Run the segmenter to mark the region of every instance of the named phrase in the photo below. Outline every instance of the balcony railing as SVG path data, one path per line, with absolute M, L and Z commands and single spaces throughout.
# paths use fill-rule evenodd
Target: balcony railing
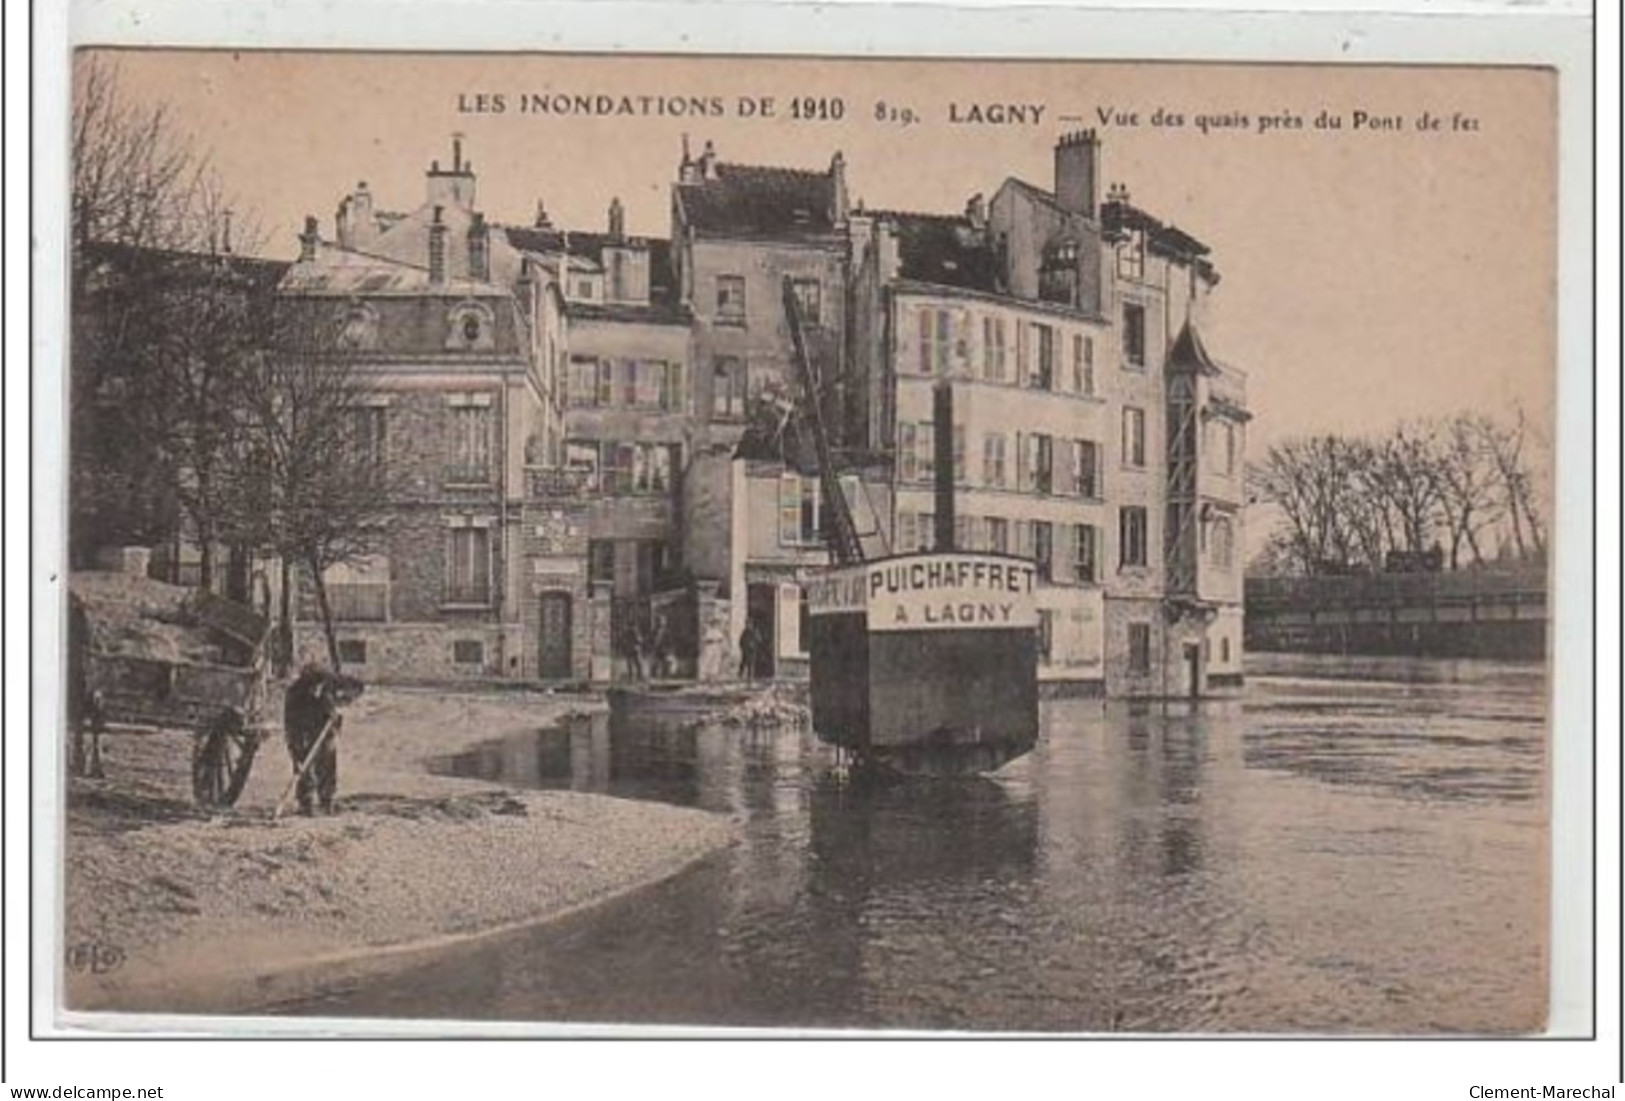
M 612 496 L 667 497 L 673 491 L 669 481 L 644 479 L 640 482 L 632 471 L 623 469 L 595 470 L 575 468 L 529 468 L 527 472 L 531 497 L 540 499 L 585 498 L 601 494 Z

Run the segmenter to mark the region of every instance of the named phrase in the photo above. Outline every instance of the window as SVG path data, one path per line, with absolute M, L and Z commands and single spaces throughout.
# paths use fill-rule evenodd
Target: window
M 1053 489 L 1053 438 L 1043 434 L 1017 434 L 1021 453 L 1018 474 L 1018 488 L 1027 491 L 1049 494 Z
M 363 639 L 340 639 L 337 643 L 338 658 L 342 663 L 353 665 L 365 665 L 367 661 L 367 642 Z
M 1101 497 L 1100 478 L 1099 448 L 1096 443 L 1086 440 L 1072 440 L 1071 444 L 1072 462 L 1072 491 L 1079 496 L 1089 498 L 1097 498 Z
M 491 420 L 489 405 L 454 399 L 457 403 L 448 410 L 451 436 L 446 477 L 449 482 L 467 484 L 487 484 L 491 474 L 490 432 Z
M 949 370 L 951 335 L 951 319 L 947 310 L 923 308 L 919 310 L 919 373 L 946 375 Z
M 817 280 L 797 279 L 791 284 L 803 324 L 807 326 L 818 326 L 822 324 L 821 315 L 821 285 Z
M 1030 337 L 1028 344 L 1027 385 L 1032 388 L 1047 390 L 1053 388 L 1055 379 L 1055 335 L 1052 327 L 1041 324 L 1033 324 L 1029 326 Z
M 1032 526 L 1032 547 L 1033 557 L 1037 565 L 1039 577 L 1046 582 L 1054 579 L 1054 536 L 1053 525 L 1046 521 L 1033 521 Z
M 966 439 L 966 427 L 962 424 L 952 426 L 952 453 L 953 479 L 956 484 L 965 484 L 967 480 Z
M 722 356 L 714 361 L 713 372 L 712 406 L 713 420 L 735 420 L 744 417 L 745 407 L 746 383 L 744 363 L 736 357 Z
M 963 514 L 955 515 L 954 533 L 955 549 L 960 550 L 972 550 L 976 549 L 977 536 L 975 518 Z
M 350 424 L 350 443 L 354 461 L 363 467 L 376 468 L 384 465 L 386 453 L 386 407 L 382 405 L 355 406 L 349 410 Z
M 811 626 L 810 603 L 807 589 L 802 585 L 799 589 L 798 606 L 798 653 L 807 653 L 810 648 Z
M 817 478 L 787 472 L 780 477 L 780 516 L 779 541 L 782 546 L 799 546 L 818 545 L 823 541 L 821 488 Z
M 1116 247 L 1117 272 L 1120 277 L 1138 280 L 1144 277 L 1145 239 L 1143 230 L 1130 230 L 1126 238 Z
M 588 357 L 571 357 L 569 365 L 568 404 L 573 407 L 590 407 L 599 404 L 599 364 L 595 359 Z
M 1217 445 L 1218 453 L 1215 457 L 1215 462 L 1220 472 L 1227 476 L 1233 475 L 1235 471 L 1237 444 L 1235 425 L 1228 421 L 1220 421 L 1217 425 Z
M 1151 629 L 1149 623 L 1129 623 L 1128 628 L 1128 666 L 1130 674 L 1141 675 L 1149 674 L 1151 670 Z
M 732 275 L 718 275 L 716 283 L 717 292 L 716 303 L 716 322 L 723 325 L 744 326 L 746 322 L 745 293 L 745 281 L 742 276 Z
M 664 399 L 666 366 L 662 361 L 632 361 L 624 363 L 626 375 L 626 405 L 636 408 L 649 409 L 660 409 L 665 407 Z
M 934 476 L 935 462 L 935 435 L 933 422 L 905 422 L 899 425 L 898 455 L 899 459 L 899 477 L 906 482 L 931 482 Z
M 1119 535 L 1120 567 L 1144 567 L 1147 563 L 1147 509 L 1139 506 L 1125 506 L 1120 509 L 1120 531 Z
M 914 549 L 921 551 L 929 551 L 935 549 L 935 514 L 930 512 L 919 513 L 918 529 L 916 533 L 916 541 Z
M 1093 395 L 1095 389 L 1094 376 L 1094 348 L 1092 336 L 1075 335 L 1073 339 L 1073 391 L 1083 395 Z
M 579 280 L 576 285 L 576 297 L 582 299 L 591 300 L 594 296 L 594 286 L 592 281 L 588 280 Z
M 325 572 L 324 579 L 330 611 L 335 622 L 383 622 L 389 619 L 391 563 L 386 555 L 369 555 L 331 566 Z
M 987 549 L 992 552 L 1003 553 L 1010 553 L 1010 542 L 1009 523 L 1007 519 L 996 517 L 989 517 L 986 522 L 987 530 Z
M 1097 530 L 1093 525 L 1077 524 L 1074 528 L 1074 567 L 1076 580 L 1081 584 L 1091 584 L 1097 582 Z
M 1219 567 L 1228 568 L 1233 564 L 1233 529 L 1231 521 L 1225 517 L 1219 517 L 1212 520 L 1209 546 L 1213 563 Z
M 491 568 L 489 531 L 481 527 L 459 527 L 448 530 L 448 548 L 445 602 L 449 604 L 476 605 L 489 605 L 491 598 Z
M 609 360 L 595 361 L 596 367 L 595 404 L 605 407 L 612 406 L 615 401 L 614 378 L 614 363 Z
M 1146 463 L 1145 414 L 1143 409 L 1127 406 L 1123 408 L 1122 461 L 1124 465 L 1132 467 L 1144 467 Z
M 899 511 L 897 515 L 893 543 L 893 552 L 900 554 L 907 553 L 915 549 L 918 539 L 917 529 L 918 517 L 913 512 Z
M 1123 352 L 1126 364 L 1132 367 L 1143 367 L 1146 362 L 1146 326 L 1145 309 L 1143 305 L 1128 302 L 1123 308 Z
M 1006 324 L 1003 318 L 984 317 L 983 322 L 983 378 L 988 381 L 1007 382 L 1006 336 Z
M 615 546 L 613 540 L 601 539 L 590 539 L 588 546 L 588 577 L 590 582 L 613 583 L 615 575 Z
M 984 437 L 984 484 L 989 487 L 1001 488 L 1007 485 L 1007 479 L 1005 457 L 1005 437 L 998 433 L 990 433 Z
M 632 443 L 579 441 L 576 446 L 591 446 L 599 449 L 603 474 L 598 486 L 601 492 L 618 495 L 663 493 L 671 490 L 673 473 L 679 466 L 679 445 L 659 443 Z
M 1053 661 L 1054 621 L 1055 612 L 1051 609 L 1039 609 L 1038 614 L 1037 646 L 1039 664 L 1048 665 Z
M 453 663 L 460 665 L 482 665 L 484 660 L 484 651 L 483 642 L 479 640 L 454 640 L 453 645 Z
M 1230 663 L 1231 657 L 1231 653 L 1230 640 L 1228 636 L 1223 636 L 1220 641 L 1220 662 L 1226 664 Z

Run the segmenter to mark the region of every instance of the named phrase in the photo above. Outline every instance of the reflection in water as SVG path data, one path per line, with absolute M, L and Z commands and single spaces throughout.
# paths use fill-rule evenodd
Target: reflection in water
M 513 736 L 434 763 L 436 770 L 512 784 L 667 801 L 738 815 L 746 836 L 735 850 L 636 897 L 494 944 L 451 953 L 427 967 L 292 1007 L 298 1013 L 746 1025 L 1035 1030 L 1503 1030 L 1538 1027 L 1542 1006 L 1545 818 L 1538 797 L 1545 762 L 1543 682 L 1524 668 L 1453 662 L 1374 668 L 1355 682 L 1335 659 L 1328 679 L 1300 659 L 1281 675 L 1251 679 L 1245 702 L 1145 706 L 1101 701 L 1048 701 L 1039 747 L 992 778 L 859 790 L 834 782 L 830 752 L 803 730 L 741 730 L 599 715 Z

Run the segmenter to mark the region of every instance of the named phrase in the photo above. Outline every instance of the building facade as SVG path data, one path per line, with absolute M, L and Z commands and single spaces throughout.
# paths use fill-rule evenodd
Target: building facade
M 830 509 L 803 420 L 788 413 L 813 393 L 835 450 L 836 479 L 869 557 L 936 548 L 934 393 L 951 388 L 956 546 L 1029 557 L 1041 573 L 1041 678 L 1051 692 L 1168 697 L 1203 694 L 1240 684 L 1246 378 L 1210 355 L 1199 333 L 1217 275 L 1204 243 L 1135 206 L 1120 185 L 1101 193 L 1101 146 L 1087 131 L 1060 139 L 1048 187 L 1011 178 L 955 215 L 866 210 L 849 202 L 842 155 L 821 170 L 722 163 L 710 143 L 696 159 L 685 146 L 672 192 L 670 239 L 628 234 L 621 202 L 612 199 L 603 231 L 564 231 L 539 208 L 531 225 L 492 225 L 475 206 L 474 175 L 456 148 L 449 171 L 431 165 L 425 202 L 410 214 L 377 213 L 363 184 L 340 205 L 333 242 L 309 229 L 280 292 L 335 313 L 345 334 L 333 350 L 376 380 L 378 453 L 411 473 L 396 544 L 331 578 L 350 655 L 413 675 L 608 680 L 635 674 L 723 679 L 741 672 L 740 640 L 756 639 L 745 671 L 760 676 L 803 676 L 803 586 L 830 561 L 824 537 Z M 787 287 L 805 324 L 809 373 L 797 365 L 784 301 Z
M 456 146 L 450 166 L 430 165 L 424 202 L 406 215 L 375 211 L 365 182 L 339 204 L 333 239 L 323 239 L 316 218 L 307 218 L 299 256 L 278 285 L 279 310 L 299 312 L 332 336 L 321 349 L 332 371 L 349 371 L 363 394 L 354 413 L 355 444 L 389 474 L 388 531 L 374 555 L 330 570 L 325 580 L 337 627 L 340 659 L 363 674 L 437 680 L 523 676 L 538 667 L 537 636 L 526 629 L 536 516 L 527 507 L 527 455 L 559 449 L 562 428 L 555 396 L 564 347 L 564 314 L 557 294 L 489 224 L 476 205 L 475 174 Z M 299 648 L 313 657 L 323 645 L 307 600 Z

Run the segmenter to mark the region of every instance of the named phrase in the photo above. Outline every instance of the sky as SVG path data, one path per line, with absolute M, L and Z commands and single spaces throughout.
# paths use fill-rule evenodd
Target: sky
M 841 151 L 852 198 L 870 207 L 958 213 L 974 192 L 989 196 L 1011 175 L 1049 188 L 1056 137 L 1092 125 L 1102 138 L 1102 185 L 1125 183 L 1136 205 L 1208 243 L 1220 275 L 1203 337 L 1214 356 L 1248 373 L 1254 460 L 1271 441 L 1304 433 L 1382 431 L 1400 418 L 1522 406 L 1538 419 L 1550 418 L 1555 388 L 1556 79 L 1548 70 L 1516 69 L 566 56 L 117 51 L 123 93 L 142 102 L 167 103 L 177 124 L 208 150 L 240 210 L 263 227 L 265 255 L 292 257 L 304 215 L 316 214 L 329 235 L 337 202 L 364 179 L 381 209 L 410 210 L 422 201 L 429 160 L 448 162 L 453 131 L 478 175 L 478 205 L 495 221 L 528 223 L 541 199 L 557 225 L 601 231 L 612 195 L 625 203 L 629 233 L 668 235 L 670 194 L 685 132 L 695 152 L 709 139 L 723 161 L 822 169 Z M 647 114 L 598 116 L 522 113 L 521 100 L 557 96 L 720 98 L 722 117 L 665 116 L 653 98 Z M 1024 106 L 1026 122 L 967 122 L 993 105 Z M 741 100 L 773 99 L 773 117 L 742 117 Z M 798 99 L 818 117 L 840 100 L 842 119 L 791 117 Z M 503 97 L 503 112 L 473 111 L 479 95 Z M 1337 131 L 1314 126 L 1322 111 L 1343 121 Z M 1356 112 L 1401 126 L 1356 125 Z M 1417 128 L 1424 112 L 1439 121 L 1438 129 Z

